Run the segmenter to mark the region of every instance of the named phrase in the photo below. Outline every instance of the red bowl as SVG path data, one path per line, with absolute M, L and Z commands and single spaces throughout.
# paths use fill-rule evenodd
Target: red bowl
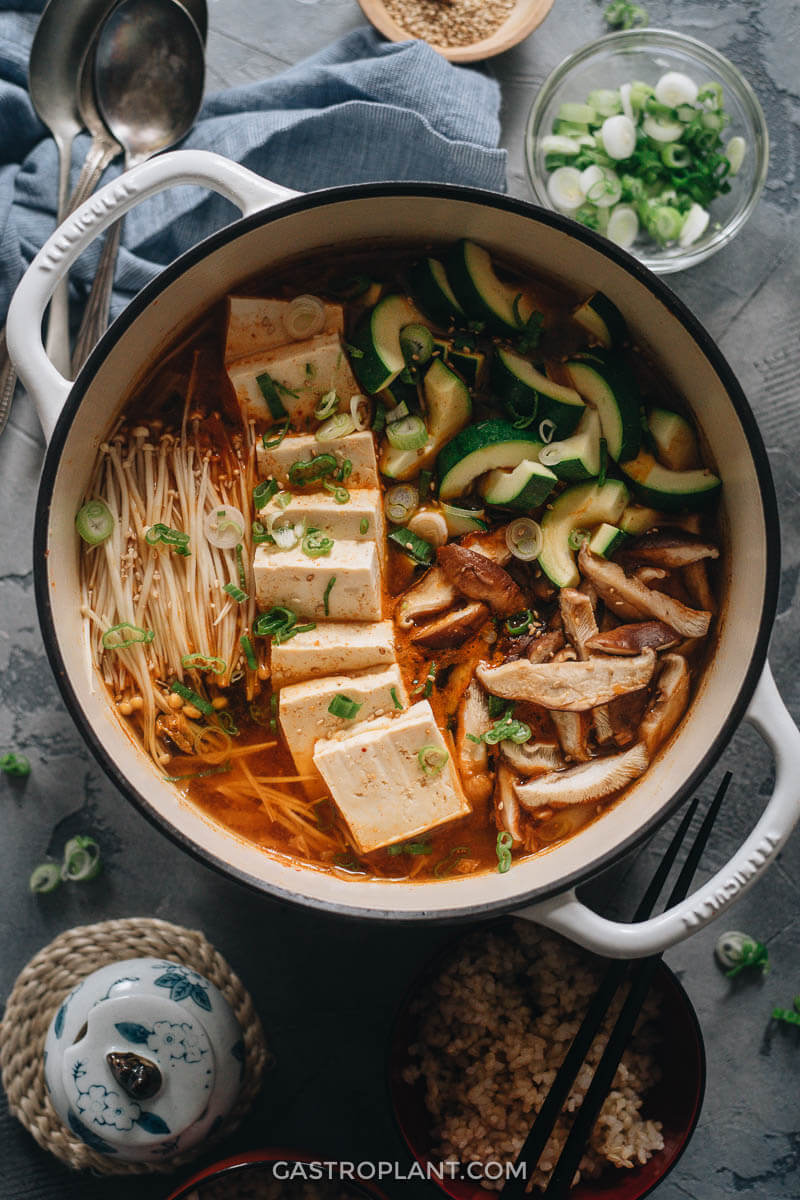
M 642 1113 L 662 1122 L 664 1145 L 646 1164 L 629 1169 L 608 1167 L 597 1179 L 579 1183 L 570 1193 L 570 1200 L 643 1200 L 672 1170 L 688 1144 L 700 1115 L 706 1085 L 706 1063 L 704 1043 L 697 1015 L 687 994 L 674 973 L 662 961 L 652 986 L 660 1001 L 663 1025 L 661 1040 L 653 1052 L 661 1072 L 661 1079 L 648 1093 Z M 445 954 L 456 948 L 457 942 L 438 951 L 436 959 L 423 969 L 412 984 L 397 1015 L 390 1045 L 388 1068 L 389 1086 L 395 1118 L 402 1136 L 415 1160 L 425 1171 L 438 1160 L 431 1156 L 432 1136 L 430 1116 L 425 1105 L 423 1080 L 410 1085 L 402 1077 L 410 1062 L 407 1049 L 416 1039 L 418 1018 L 411 1011 L 412 1000 L 430 980 Z M 487 1200 L 493 1194 L 474 1181 L 429 1174 L 432 1181 L 453 1200 Z
M 168 1196 L 166 1200 L 185 1200 L 196 1187 L 219 1180 L 223 1175 L 238 1176 L 244 1173 L 254 1173 L 271 1164 L 280 1163 L 330 1163 L 334 1161 L 322 1155 L 281 1148 L 274 1148 L 242 1153 L 220 1161 L 200 1170 Z M 347 1187 L 368 1200 L 388 1200 L 387 1195 L 370 1181 L 345 1179 Z

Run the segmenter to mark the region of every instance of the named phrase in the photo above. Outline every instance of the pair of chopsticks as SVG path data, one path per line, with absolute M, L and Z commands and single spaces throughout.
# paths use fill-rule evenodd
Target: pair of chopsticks
M 616 1071 L 649 991 L 662 954 L 635 961 L 613 961 L 607 970 L 516 1160 L 516 1166 L 526 1165 L 525 1171 L 508 1179 L 500 1193 L 503 1200 L 520 1200 L 550 1136 L 584 1060 L 622 984 L 629 979 L 630 989 L 544 1193 L 543 1200 L 562 1200 L 567 1196 L 591 1132 L 612 1085 Z M 724 777 L 694 840 L 667 902 L 667 909 L 686 897 L 732 776 L 729 771 Z M 696 797 L 690 805 L 635 913 L 634 921 L 643 921 L 651 915 L 698 808 L 699 801 Z

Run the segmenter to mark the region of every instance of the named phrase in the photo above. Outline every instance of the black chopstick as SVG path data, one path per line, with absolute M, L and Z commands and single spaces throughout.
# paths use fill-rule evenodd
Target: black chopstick
M 516 1165 L 526 1164 L 526 1171 L 508 1178 L 502 1190 L 503 1200 L 516 1200 L 523 1195 L 587 1053 L 602 1025 L 612 1001 L 627 975 L 631 976 L 631 989 L 571 1129 L 563 1150 L 549 1181 L 543 1200 L 560 1200 L 569 1190 L 586 1142 L 606 1097 L 661 958 L 659 954 L 632 964 L 624 960 L 613 962 L 607 970 L 517 1158 Z M 727 772 L 717 792 L 692 846 L 667 903 L 669 908 L 687 894 L 731 778 Z M 642 921 L 650 915 L 679 852 L 698 805 L 696 798 L 688 808 L 635 913 L 634 921 Z

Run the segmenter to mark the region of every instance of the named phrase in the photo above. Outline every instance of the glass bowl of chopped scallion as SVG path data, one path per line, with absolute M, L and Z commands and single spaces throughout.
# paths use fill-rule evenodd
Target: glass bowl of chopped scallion
M 719 52 L 691 37 L 670 31 L 645 28 L 609 33 L 572 54 L 551 73 L 533 102 L 526 130 L 526 164 L 537 202 L 573 218 L 631 252 L 653 271 L 662 274 L 683 270 L 709 257 L 733 239 L 755 209 L 766 179 L 769 151 L 768 131 L 760 104 L 742 73 Z

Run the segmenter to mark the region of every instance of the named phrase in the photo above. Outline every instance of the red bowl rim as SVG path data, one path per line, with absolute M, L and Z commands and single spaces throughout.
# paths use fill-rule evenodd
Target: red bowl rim
M 315 1163 L 337 1163 L 335 1159 L 317 1152 L 278 1147 L 262 1149 L 237 1153 L 201 1169 L 169 1195 L 165 1200 L 184 1200 L 190 1193 L 192 1189 L 203 1183 L 217 1179 L 226 1174 L 247 1170 L 250 1167 L 267 1165 L 271 1163 L 286 1162 L 310 1164 Z M 388 1200 L 386 1194 L 370 1180 L 351 1180 L 347 1179 L 346 1183 L 356 1191 L 360 1191 L 372 1200 Z

